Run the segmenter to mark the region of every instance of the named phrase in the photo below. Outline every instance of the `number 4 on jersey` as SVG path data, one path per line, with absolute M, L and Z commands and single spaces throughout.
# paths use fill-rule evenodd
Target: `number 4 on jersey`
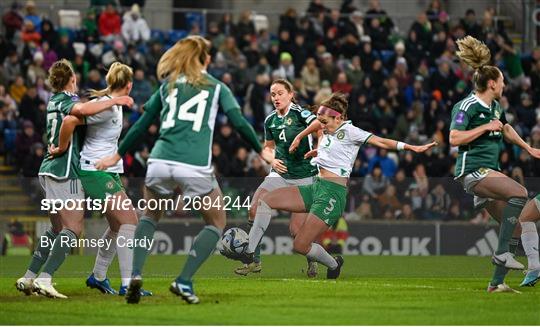
M 203 90 L 199 93 L 180 105 L 177 118 L 180 120 L 193 122 L 192 130 L 196 132 L 200 131 L 202 124 L 209 94 L 208 90 Z M 178 94 L 178 89 L 174 88 L 166 99 L 166 101 L 169 105 L 169 111 L 166 118 L 162 123 L 161 129 L 166 129 L 175 126 L 176 121 L 174 118 L 177 106 Z M 195 112 L 189 112 L 188 110 L 197 105 Z
M 282 129 L 280 133 L 279 134 L 278 138 L 284 142 L 287 142 L 286 138 L 285 129 Z

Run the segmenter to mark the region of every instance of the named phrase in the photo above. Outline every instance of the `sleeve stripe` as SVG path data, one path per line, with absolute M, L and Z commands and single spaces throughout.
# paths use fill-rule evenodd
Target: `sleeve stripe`
M 466 112 L 472 104 L 476 103 L 478 101 L 474 98 L 472 98 L 465 101 L 461 104 L 460 109 L 461 110 Z
M 291 109 L 293 109 L 300 112 L 304 110 L 304 108 L 303 108 L 297 104 L 293 103 L 290 108 Z
M 309 124 L 316 119 L 316 116 L 312 115 L 313 116 L 309 116 L 306 120 L 307 124 Z
M 460 106 L 459 108 L 460 110 L 463 109 L 464 105 L 468 102 L 469 102 L 475 98 L 470 96 L 462 100 L 461 104 L 460 102 Z
M 264 123 L 265 125 L 267 121 L 277 113 L 274 111 L 271 113 L 265 118 Z
M 365 144 L 363 145 L 367 144 L 368 141 L 373 135 L 371 132 L 370 135 L 365 139 L 363 144 Z

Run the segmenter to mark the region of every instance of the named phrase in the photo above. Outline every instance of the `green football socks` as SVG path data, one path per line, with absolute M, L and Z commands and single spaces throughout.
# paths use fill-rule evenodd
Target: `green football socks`
M 57 238 L 57 234 L 53 232 L 52 228 L 49 228 L 40 238 L 40 239 L 37 243 L 37 245 L 32 257 L 28 270 L 25 276 L 31 278 L 35 278 L 44 264 L 47 260 L 51 250 L 51 246 L 52 242 Z M 44 238 L 47 238 L 46 244 L 40 241 Z
M 501 254 L 509 251 L 509 243 L 513 233 L 519 217 L 522 210 L 526 203 L 527 199 L 523 198 L 514 197 L 509 199 L 507 204 L 503 211 L 503 216 L 500 225 L 498 244 L 497 251 L 496 249 L 495 254 Z
M 61 266 L 65 259 L 69 254 L 72 247 L 72 243 L 77 241 L 77 236 L 72 230 L 64 229 L 56 236 L 54 244 L 51 250 L 43 268 L 43 272 L 51 276 L 55 273 L 57 269 Z
M 157 227 L 157 222 L 151 218 L 144 215 L 139 221 L 135 231 L 134 238 L 136 245 L 133 250 L 133 265 L 132 276 L 138 276 L 142 275 L 142 270 L 147 256 L 150 250 L 150 248 L 143 245 L 149 245 L 153 239 L 154 233 Z M 142 242 L 143 239 L 146 239 L 146 242 Z
M 199 268 L 215 250 L 217 243 L 221 236 L 222 231 L 216 227 L 211 225 L 206 225 L 197 236 L 191 248 L 186 262 L 181 273 L 177 278 L 177 282 L 186 281 L 190 282 L 193 276 Z

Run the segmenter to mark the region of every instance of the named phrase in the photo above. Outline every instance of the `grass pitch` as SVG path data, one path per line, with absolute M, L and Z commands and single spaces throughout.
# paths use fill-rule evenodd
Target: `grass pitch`
M 29 261 L 26 257 L 0 257 L 0 325 L 22 324 L 41 325 L 169 325 L 175 324 L 204 325 L 382 325 L 470 324 L 477 325 L 540 325 L 540 284 L 535 288 L 517 288 L 524 275 L 519 272 L 510 272 L 507 284 L 520 290 L 523 294 L 488 294 L 485 290 L 493 270 L 488 258 L 468 257 L 376 257 L 346 256 L 341 278 L 336 281 L 325 281 L 326 270 L 320 267 L 317 279 L 308 279 L 302 271 L 306 265 L 302 256 L 263 256 L 263 273 L 243 277 L 234 275 L 232 271 L 238 263 L 215 255 L 202 267 L 195 279 L 195 290 L 201 301 L 200 305 L 189 305 L 168 291 L 169 284 L 179 272 L 186 256 L 150 256 L 145 267 L 144 288 L 154 291 L 154 296 L 145 298 L 137 305 L 128 305 L 122 297 L 102 294 L 85 286 L 85 280 L 92 268 L 95 257 L 83 256 L 70 256 L 55 276 L 56 289 L 70 297 L 66 300 L 50 299 L 39 296 L 25 296 L 14 288 L 15 281 L 24 271 Z M 119 287 L 118 263 L 114 261 L 108 274 L 114 287 Z

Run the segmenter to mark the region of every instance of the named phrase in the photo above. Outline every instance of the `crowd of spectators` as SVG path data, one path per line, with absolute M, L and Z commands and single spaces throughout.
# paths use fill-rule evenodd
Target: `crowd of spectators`
M 469 8 L 462 19 L 451 19 L 439 0 L 432 0 L 407 30 L 399 29 L 377 0 L 370 1 L 367 8 L 356 8 L 351 0 L 343 0 L 340 9 L 327 8 L 322 0 L 312 0 L 303 13 L 288 7 L 281 16 L 275 33 L 257 28 L 249 11 L 241 13 L 236 21 L 231 14 L 224 14 L 220 20 L 208 21 L 206 27 L 193 22 L 177 35 L 204 34 L 212 43 L 213 60 L 208 71 L 231 88 L 246 116 L 261 135 L 265 116 L 273 110 L 269 95 L 269 85 L 274 78 L 285 78 L 294 83 L 300 105 L 316 105 L 332 92 L 338 91 L 349 95 L 348 116 L 356 126 L 379 135 L 415 144 L 435 140 L 440 145 L 424 154 L 392 153 L 367 147 L 361 149 L 353 169 L 347 217 L 351 219 L 426 220 L 470 219 L 471 199 L 452 178 L 457 149 L 450 147 L 448 140 L 451 107 L 471 91 L 472 70 L 459 62 L 455 56 L 456 40 L 466 35 L 471 35 L 485 42 L 491 50 L 493 63 L 504 72 L 507 84 L 501 103 L 508 120 L 530 144 L 540 148 L 540 121 L 537 116 L 540 99 L 540 47 L 523 54 L 513 45 L 503 25 L 495 20 L 495 11 L 490 7 L 480 14 Z M 128 7 L 118 6 L 112 1 L 92 1 L 78 30 L 59 28 L 29 0 L 23 7 L 16 2 L 2 14 L 3 32 L 0 37 L 0 153 L 26 177 L 36 176 L 44 149 L 43 137 L 46 126 L 46 105 L 51 93 L 46 82 L 47 70 L 56 59 L 65 58 L 71 61 L 76 72 L 82 98 L 86 99 L 85 89 L 103 89 L 106 69 L 113 61 L 119 60 L 132 66 L 135 72 L 132 94 L 136 105 L 130 110 L 125 109 L 124 132 L 139 118 L 144 104 L 156 87 L 155 69 L 160 56 L 175 40 L 162 31 L 152 31 L 144 17 L 144 1 L 130 2 Z M 260 179 L 266 175 L 268 169 L 231 127 L 221 114 L 217 122 L 212 154 L 217 176 Z M 529 182 L 524 177 L 540 176 L 540 164 L 518 148 L 507 144 L 501 153 L 501 170 L 524 184 Z M 124 157 L 127 177 L 143 177 L 149 152 L 158 135 L 159 121 L 149 128 L 142 147 Z

